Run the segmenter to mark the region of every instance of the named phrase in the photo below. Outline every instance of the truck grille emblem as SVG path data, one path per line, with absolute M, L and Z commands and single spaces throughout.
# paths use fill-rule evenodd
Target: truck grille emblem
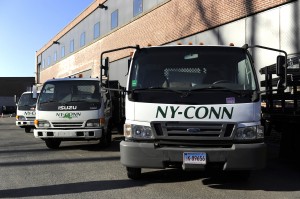
M 189 133 L 199 133 L 201 130 L 198 128 L 188 128 L 187 131 Z

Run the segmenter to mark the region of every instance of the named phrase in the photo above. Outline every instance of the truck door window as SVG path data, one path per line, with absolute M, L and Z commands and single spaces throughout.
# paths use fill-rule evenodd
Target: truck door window
M 55 85 L 51 84 L 46 84 L 42 91 L 41 90 L 41 95 L 39 99 L 40 104 L 41 103 L 48 102 L 52 100 L 53 100 L 54 94 Z
M 243 61 L 238 62 L 238 75 L 237 73 L 238 84 L 242 85 L 244 90 L 255 90 L 255 82 L 254 77 L 249 60 L 247 59 L 241 60 Z

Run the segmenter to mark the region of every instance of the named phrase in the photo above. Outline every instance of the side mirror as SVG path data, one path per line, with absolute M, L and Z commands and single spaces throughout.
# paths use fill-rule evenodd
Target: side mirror
M 109 61 L 109 57 L 107 57 L 104 59 L 104 63 L 102 67 L 103 73 L 103 75 L 107 77 L 108 75 L 108 69 Z
M 285 58 L 285 56 L 280 55 L 278 56 L 277 57 L 276 68 L 276 72 L 277 76 L 283 76 L 284 74 Z
M 34 84 L 32 87 L 32 98 L 36 99 L 37 97 L 37 88 Z

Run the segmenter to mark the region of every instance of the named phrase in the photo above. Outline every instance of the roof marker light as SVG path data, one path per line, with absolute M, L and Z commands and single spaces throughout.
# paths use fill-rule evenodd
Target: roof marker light
M 191 42 L 187 43 L 190 45 L 193 45 L 193 43 Z
M 200 42 L 199 45 L 204 45 L 204 43 L 202 42 Z
M 234 43 L 230 43 L 229 46 L 234 46 Z
M 177 42 L 177 45 L 182 45 L 182 43 L 181 42 Z

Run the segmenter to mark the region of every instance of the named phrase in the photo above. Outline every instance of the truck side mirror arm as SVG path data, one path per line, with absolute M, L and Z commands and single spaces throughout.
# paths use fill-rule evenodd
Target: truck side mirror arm
M 285 55 L 280 55 L 277 57 L 276 66 L 276 74 L 284 81 L 282 85 L 283 85 L 283 87 L 279 89 L 281 89 L 285 90 L 287 87 L 287 53 L 285 51 L 278 49 L 271 48 L 263 46 L 257 45 L 249 46 L 246 44 L 242 47 L 247 50 L 249 48 L 259 48 L 267 50 L 275 51 L 276 52 L 282 53 Z
M 138 45 L 135 46 L 128 46 L 120 48 L 118 48 L 110 50 L 104 51 L 101 53 L 100 60 L 100 81 L 102 84 L 102 70 L 103 68 L 105 73 L 107 73 L 106 76 L 108 73 L 109 68 L 108 66 L 108 62 L 106 66 L 106 63 L 103 65 L 102 59 L 103 61 L 103 55 L 109 53 L 122 50 L 129 49 L 134 49 L 139 50 L 140 48 L 140 46 Z M 107 72 L 105 72 L 106 69 Z

